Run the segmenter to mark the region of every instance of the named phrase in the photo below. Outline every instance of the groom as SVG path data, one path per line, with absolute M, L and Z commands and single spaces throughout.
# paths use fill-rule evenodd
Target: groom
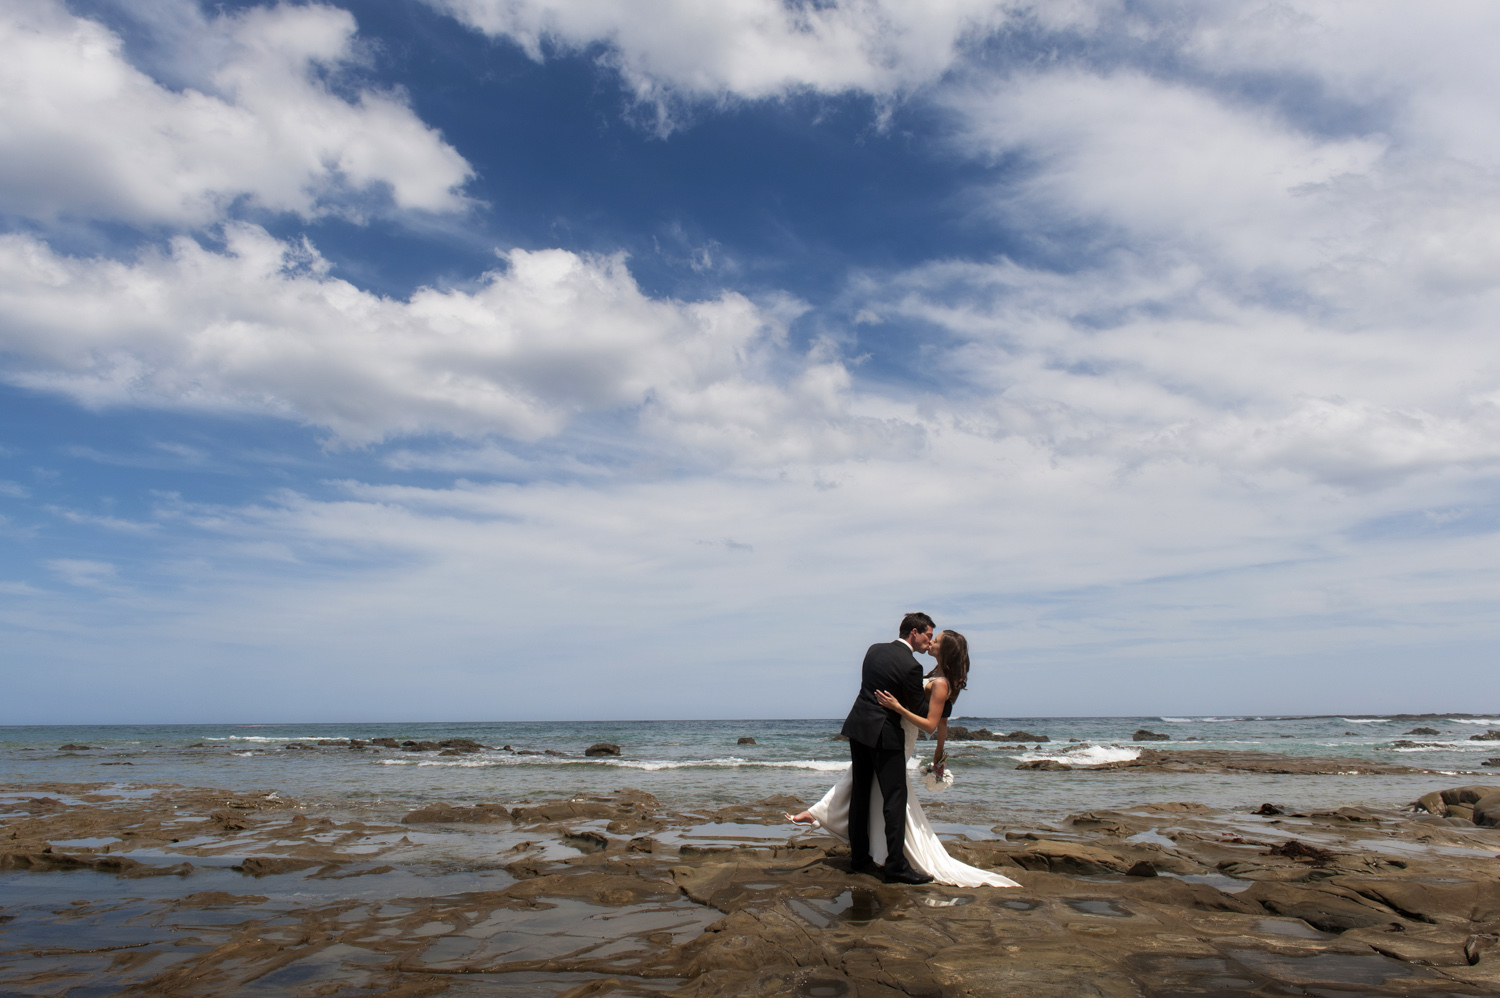
M 921 712 L 922 670 L 912 654 L 929 650 L 935 624 L 925 612 L 907 613 L 900 625 L 900 637 L 895 642 L 872 644 L 864 658 L 860 691 L 841 731 L 850 741 L 852 764 L 852 790 L 849 808 L 849 838 L 852 869 L 856 872 L 876 872 L 869 844 L 869 813 L 872 781 L 878 784 L 882 800 L 887 850 L 884 878 L 887 883 L 924 884 L 933 880 L 913 870 L 904 853 L 907 797 L 904 736 L 899 713 L 881 707 L 875 697 L 876 690 L 889 691 L 907 710 Z

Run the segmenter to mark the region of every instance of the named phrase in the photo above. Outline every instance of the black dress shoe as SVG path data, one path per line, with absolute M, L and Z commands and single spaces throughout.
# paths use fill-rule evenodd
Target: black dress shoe
M 922 885 L 934 882 L 933 876 L 918 873 L 914 870 L 908 870 L 897 872 L 885 871 L 884 883 L 891 884 Z
M 851 863 L 850 869 L 851 873 L 860 874 L 866 874 L 874 876 L 884 876 L 886 870 L 883 866 L 876 864 L 871 860 L 866 860 L 859 863 Z

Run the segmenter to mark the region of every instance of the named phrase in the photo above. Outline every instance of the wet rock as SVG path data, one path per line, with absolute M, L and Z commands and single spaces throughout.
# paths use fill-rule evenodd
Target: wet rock
M 379 738 L 373 738 L 369 740 L 369 745 L 395 749 L 401 748 L 400 744 L 396 739 L 388 737 L 381 737 Z
M 1390 908 L 1408 919 L 1430 924 L 1470 922 L 1487 923 L 1500 917 L 1500 882 L 1490 881 L 1449 884 L 1435 884 L 1418 881 L 1383 879 L 1340 878 L 1339 884 L 1372 901 Z
M 300 750 L 317 751 L 314 746 L 302 743 L 290 743 L 283 746 L 284 750 Z
M 299 858 L 253 856 L 230 868 L 249 876 L 260 877 L 293 872 L 322 864 L 315 860 Z
M 96 747 L 71 743 L 67 743 L 59 747 L 59 751 L 85 751 L 96 750 Z
M 1471 937 L 1466 928 L 1427 926 L 1410 927 L 1393 925 L 1351 929 L 1343 934 L 1342 940 L 1363 942 L 1380 954 L 1406 963 L 1438 967 L 1466 966 L 1474 962 L 1465 946 Z
M 620 818 L 634 810 L 598 801 L 566 800 L 537 805 L 512 808 L 511 817 L 517 823 L 532 824 L 546 822 L 565 822 Z
M 1500 826 L 1500 791 L 1483 797 L 1473 805 L 1471 819 L 1476 825 L 1488 827 Z
M 321 746 L 334 746 L 345 747 L 349 744 L 348 740 L 342 739 L 320 739 L 316 741 L 316 745 Z
M 1154 864 L 1149 861 L 1141 860 L 1132 865 L 1126 872 L 1126 876 L 1148 878 L 1158 876 L 1158 872 Z
M 1002 735 L 990 736 L 986 729 L 977 729 L 988 737 L 998 740 L 1015 742 L 1046 743 L 1050 741 L 1049 737 L 1045 735 L 1037 735 L 1024 731 L 1018 730 Z
M 547 749 L 540 753 L 547 756 L 567 758 L 570 757 L 568 753 L 552 749 Z
M 840 741 L 847 742 L 850 740 L 848 736 L 839 732 L 828 739 L 831 741 Z
M 757 743 L 755 738 L 747 736 L 738 737 L 737 744 L 740 745 L 756 745 Z
M 1500 730 L 1490 729 L 1484 733 L 1470 736 L 1469 740 L 1476 741 L 1500 741 Z
M 1099 847 L 1070 842 L 1041 841 L 1028 847 L 1012 857 L 1017 864 L 1026 869 L 1078 875 L 1094 875 L 1125 872 L 1131 865 L 1120 856 Z
M 220 809 L 212 812 L 209 818 L 220 831 L 237 831 L 246 829 L 251 827 L 251 821 L 245 814 L 230 810 Z
M 440 748 L 460 753 L 470 753 L 479 752 L 487 747 L 471 739 L 457 738 L 444 740 L 438 743 Z
M 1153 732 L 1147 729 L 1142 728 L 1136 730 L 1132 736 L 1132 741 L 1165 741 L 1170 740 L 1170 735 L 1163 733 L 1159 733 Z
M 413 752 L 438 751 L 440 746 L 437 742 L 429 740 L 415 741 L 417 740 L 406 740 L 401 743 L 400 747 L 402 751 Z
M 1020 762 L 1015 768 L 1021 770 L 1062 771 L 1074 768 L 1055 759 L 1043 759 Z
M 967 727 L 949 724 L 947 731 L 947 741 L 958 741 L 997 740 L 997 736 L 985 728 L 968 729 Z
M 1472 820 L 1476 805 L 1486 798 L 1500 793 L 1500 786 L 1482 784 L 1448 788 L 1423 795 L 1413 806 L 1439 818 L 1461 818 L 1465 820 Z M 1486 816 L 1492 811 L 1488 805 L 1485 810 Z
M 434 823 L 467 823 L 476 824 L 507 823 L 511 821 L 511 814 L 503 805 L 483 803 L 467 807 L 457 806 L 441 802 L 437 802 L 409 812 L 401 820 L 403 824 Z
M 621 748 L 618 744 L 600 742 L 593 745 L 586 749 L 584 754 L 590 757 L 613 756 L 621 756 Z
M 1326 865 L 1335 858 L 1335 854 L 1327 850 L 1296 840 L 1290 840 L 1269 850 L 1266 855 L 1275 856 L 1313 863 L 1315 865 Z
M 585 854 L 592 854 L 606 851 L 610 843 L 607 837 L 597 832 L 588 830 L 582 831 L 565 831 L 559 836 L 563 844 L 576 849 Z
M 1424 726 L 1420 726 L 1403 733 L 1406 735 L 1434 736 L 1441 733 L 1439 730 Z
M 1241 899 L 1257 903 L 1273 914 L 1300 919 L 1325 932 L 1338 933 L 1353 929 L 1404 924 L 1400 916 L 1386 906 L 1365 898 L 1352 891 L 1336 887 L 1314 888 L 1297 885 L 1259 881 L 1237 896 Z
M 1263 803 L 1260 808 L 1251 813 L 1261 815 L 1269 816 L 1286 814 L 1283 810 L 1270 803 Z

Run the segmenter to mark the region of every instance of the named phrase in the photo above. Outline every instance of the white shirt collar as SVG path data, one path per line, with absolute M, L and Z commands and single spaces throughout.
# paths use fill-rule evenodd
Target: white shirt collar
M 904 645 L 910 650 L 914 652 L 914 650 L 911 644 L 903 638 L 898 638 L 898 641 Z

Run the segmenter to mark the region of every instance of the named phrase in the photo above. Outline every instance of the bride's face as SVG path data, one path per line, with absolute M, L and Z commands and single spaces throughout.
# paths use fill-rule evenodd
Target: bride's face
M 937 660 L 940 646 L 944 637 L 945 632 L 938 632 L 931 641 L 927 653 L 931 655 Z

